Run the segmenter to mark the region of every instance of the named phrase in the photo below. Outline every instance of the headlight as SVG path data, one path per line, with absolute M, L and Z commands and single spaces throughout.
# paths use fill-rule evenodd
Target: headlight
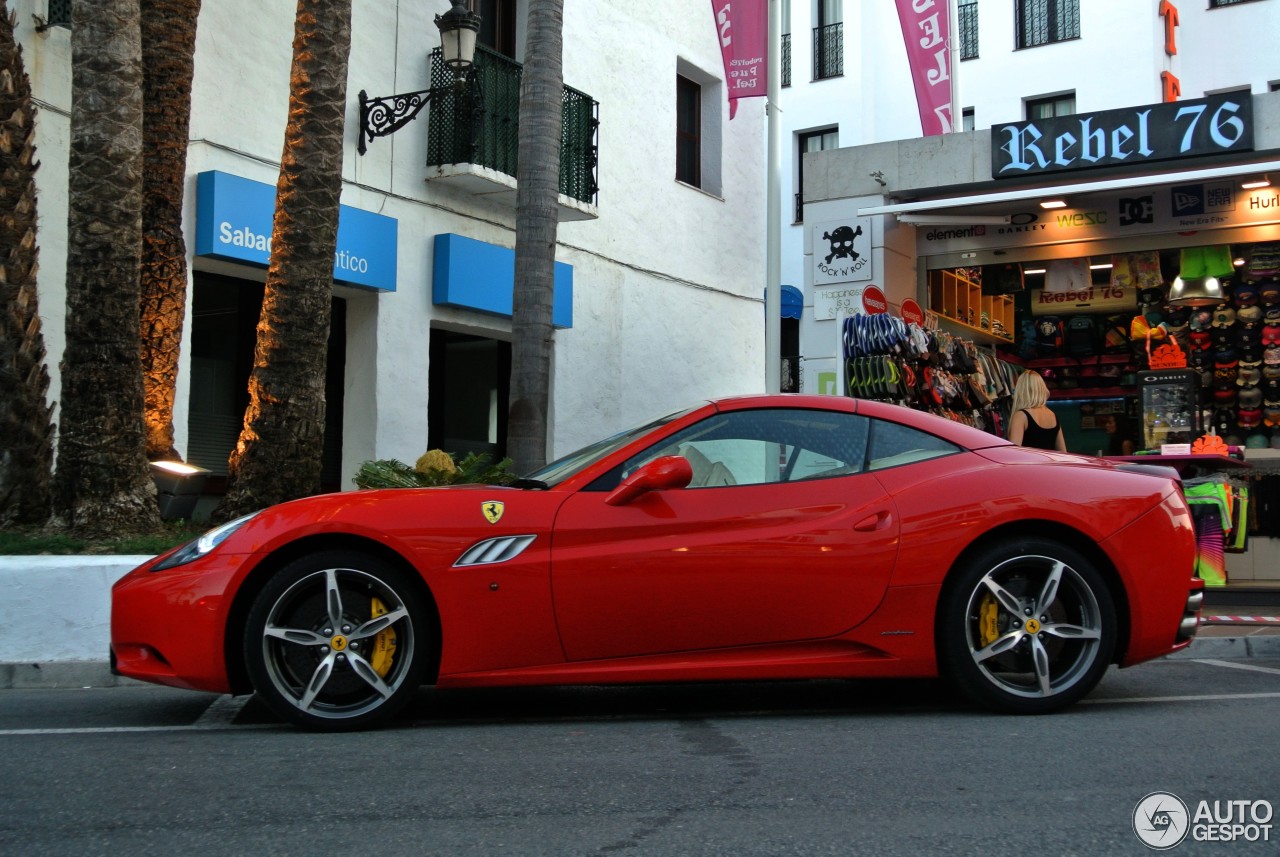
M 178 549 L 166 558 L 152 567 L 151 571 L 160 571 L 191 562 L 208 554 L 238 529 L 259 513 L 254 512 L 221 525 L 209 531 Z

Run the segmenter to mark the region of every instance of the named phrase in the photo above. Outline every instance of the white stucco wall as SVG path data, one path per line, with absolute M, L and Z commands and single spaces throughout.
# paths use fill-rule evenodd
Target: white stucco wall
M 760 100 L 743 103 L 730 123 L 722 85 L 707 90 L 708 143 L 718 167 L 718 191 L 712 195 L 674 181 L 675 78 L 677 66 L 693 68 L 708 81 L 722 81 L 723 71 L 710 9 L 678 0 L 625 4 L 566 0 L 564 11 L 564 81 L 600 102 L 598 220 L 560 224 L 558 260 L 574 266 L 574 328 L 556 332 L 550 455 L 555 456 L 648 417 L 712 396 L 763 390 L 764 180 L 764 109 Z M 509 340 L 510 320 L 431 304 L 432 238 L 446 231 L 509 248 L 514 246 L 514 210 L 426 179 L 426 114 L 391 137 L 374 140 L 363 158 L 356 153 L 359 90 L 376 97 L 428 87 L 428 53 L 438 40 L 432 18 L 450 7 L 448 0 L 354 0 L 342 203 L 398 219 L 398 290 L 382 294 L 340 288 L 348 303 L 343 479 L 369 458 L 417 459 L 426 445 L 430 329 L 432 325 Z M 275 186 L 283 142 L 295 3 L 222 0 L 202 6 L 198 29 L 188 168 L 186 225 L 189 253 L 194 242 L 195 174 L 216 169 Z M 37 34 L 33 14 L 43 14 L 45 0 L 11 0 L 34 91 L 39 102 L 40 297 L 54 402 L 60 397 L 57 364 L 64 346 L 67 151 L 70 107 L 70 31 L 58 27 Z M 189 357 L 183 352 L 174 425 L 180 452 L 187 442 Z M 262 281 L 264 270 L 199 259 L 194 268 Z
M 0 628 L 0 664 L 41 663 L 64 661 L 107 661 L 110 641 L 110 587 L 125 573 L 150 558 L 146 556 L 108 556 L 28 557 L 0 557 Z

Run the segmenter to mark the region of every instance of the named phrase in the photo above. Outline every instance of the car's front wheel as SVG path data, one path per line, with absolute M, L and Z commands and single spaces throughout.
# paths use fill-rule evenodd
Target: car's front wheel
M 1113 598 L 1100 573 L 1086 557 L 1066 545 L 1048 539 L 1021 539 L 984 548 L 958 569 L 945 588 L 940 607 L 938 650 L 941 671 L 964 693 L 979 704 L 1014 713 L 1043 713 L 1073 704 L 1096 686 L 1111 662 L 1117 639 L 1117 623 Z
M 248 670 L 256 692 L 277 715 L 306 728 L 331 731 L 367 728 L 382 723 L 403 708 L 420 684 L 434 635 L 428 630 L 429 614 L 410 578 L 401 570 L 376 558 L 351 551 L 327 551 L 298 558 L 277 573 L 257 596 L 248 615 L 244 648 Z

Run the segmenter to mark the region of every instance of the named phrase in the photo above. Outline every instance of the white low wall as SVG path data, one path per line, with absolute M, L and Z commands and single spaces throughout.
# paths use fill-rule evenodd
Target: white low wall
M 46 664 L 52 662 L 107 661 L 110 638 L 110 590 L 115 581 L 150 557 L 139 555 L 78 556 L 0 556 L 0 664 Z
M 111 588 L 116 580 L 151 557 L 143 555 L 112 556 L 0 556 L 0 688 L 111 686 L 136 683 L 110 675 L 108 668 L 109 655 Z M 1280 657 L 1280 637 L 1239 637 L 1197 640 L 1193 647 L 1173 657 Z

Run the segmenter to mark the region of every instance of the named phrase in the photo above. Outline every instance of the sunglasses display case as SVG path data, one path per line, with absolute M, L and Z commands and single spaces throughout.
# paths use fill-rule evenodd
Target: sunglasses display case
M 1202 434 L 1199 398 L 1201 387 L 1198 372 L 1188 369 L 1145 370 L 1137 373 L 1139 406 L 1141 414 L 1142 442 L 1143 449 L 1157 451 L 1167 444 L 1189 444 Z

